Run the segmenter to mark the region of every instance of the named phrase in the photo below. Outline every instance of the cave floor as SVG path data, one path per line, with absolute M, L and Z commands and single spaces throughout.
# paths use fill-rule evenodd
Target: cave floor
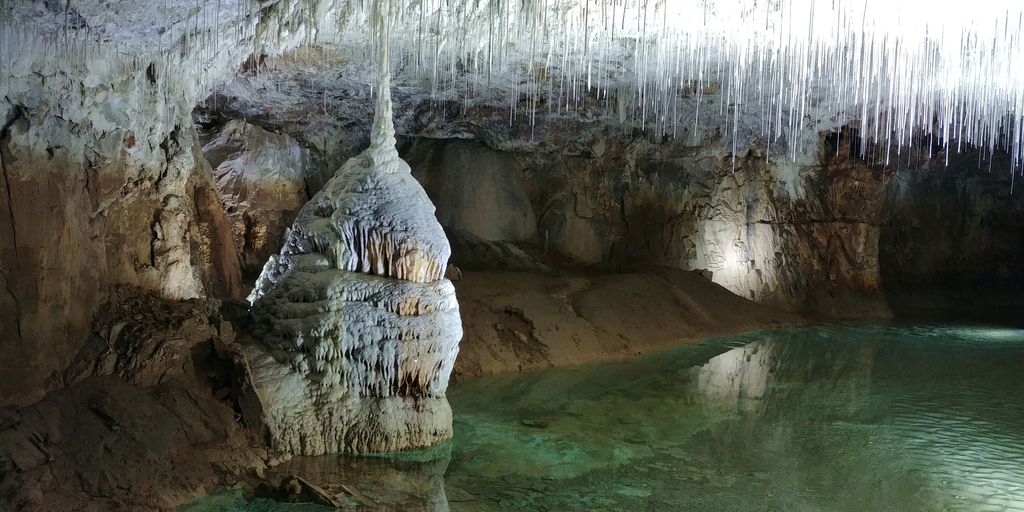
M 908 510 L 1024 510 L 1024 330 L 981 326 L 907 325 L 869 326 L 843 325 L 796 328 L 715 339 L 701 345 L 685 346 L 626 361 L 471 380 L 453 386 L 448 393 L 455 413 L 455 439 L 430 451 L 397 456 L 296 458 L 274 469 L 272 476 L 299 475 L 334 498 L 342 508 L 401 510 L 737 510 L 821 511 Z M 180 510 L 288 511 L 327 510 L 320 505 L 283 503 L 254 497 L 238 488 L 211 495 Z

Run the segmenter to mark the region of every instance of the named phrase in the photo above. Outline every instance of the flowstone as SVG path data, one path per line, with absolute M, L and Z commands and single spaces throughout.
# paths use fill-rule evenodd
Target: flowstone
M 285 453 L 312 455 L 324 453 L 394 451 L 432 445 L 451 436 L 451 411 L 444 395 L 463 332 L 453 285 L 443 277 L 451 250 L 426 195 L 400 159 L 380 166 L 375 147 L 346 163 L 319 193 L 301 210 L 280 254 L 268 261 L 252 295 L 255 342 L 245 350 L 259 409 L 274 448 Z
M 273 447 L 281 452 L 310 455 L 343 451 L 356 452 L 394 451 L 432 445 L 451 436 L 451 411 L 444 395 L 463 331 L 453 285 L 443 277 L 451 250 L 426 196 L 402 160 L 380 161 L 380 147 L 373 147 L 345 164 L 319 193 L 301 210 L 280 254 L 268 262 L 251 297 L 256 326 L 252 332 L 259 341 L 244 350 L 261 414 Z
M 251 296 L 255 341 L 244 349 L 253 395 L 243 403 L 244 414 L 263 424 L 273 449 L 284 453 L 310 455 L 338 452 L 387 452 L 431 446 L 451 436 L 452 417 L 445 393 L 463 331 L 453 285 L 444 276 L 451 249 L 428 198 L 395 148 L 387 51 L 384 44 L 374 127 L 369 149 L 346 162 L 299 213 L 279 255 L 268 260 Z

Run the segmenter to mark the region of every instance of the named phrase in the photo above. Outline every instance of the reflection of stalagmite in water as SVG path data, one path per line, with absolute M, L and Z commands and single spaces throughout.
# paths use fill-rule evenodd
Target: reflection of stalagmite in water
M 374 457 L 335 457 L 331 456 L 305 457 L 296 457 L 272 469 L 266 479 L 272 482 L 287 482 L 296 475 L 310 484 L 326 499 L 315 501 L 331 503 L 343 509 L 424 510 L 443 512 L 449 510 L 444 477 L 451 459 L 451 443 L 445 443 L 433 449 L 402 456 Z
M 829 389 L 823 391 L 836 395 L 836 403 L 855 404 L 854 398 L 867 392 L 876 350 L 872 344 L 830 343 L 826 340 L 804 341 L 771 335 L 769 339 L 758 341 L 719 355 L 694 370 L 698 392 L 708 405 L 741 411 L 768 411 L 771 405 L 789 399 L 807 399 L 803 384 L 816 383 L 816 389 L 827 384 Z
M 450 247 L 427 196 L 396 151 L 391 109 L 388 34 L 391 1 L 375 2 L 374 20 L 380 52 L 378 102 L 369 149 L 345 163 L 319 193 L 301 210 L 280 253 L 267 263 L 251 297 L 256 325 L 253 335 L 259 340 L 245 349 L 254 392 L 243 402 L 249 420 L 263 425 L 274 449 L 287 453 L 312 455 L 335 452 L 384 452 L 429 446 L 451 436 L 451 412 L 445 394 L 462 331 L 453 285 L 444 278 Z

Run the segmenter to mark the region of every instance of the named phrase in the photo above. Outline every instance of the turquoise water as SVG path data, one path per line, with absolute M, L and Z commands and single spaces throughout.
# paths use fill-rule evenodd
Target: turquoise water
M 297 459 L 275 471 L 302 475 L 331 489 L 345 506 L 357 509 L 488 511 L 597 510 L 806 511 L 1024 511 L 1024 330 L 978 327 L 890 326 L 882 327 L 815 327 L 725 338 L 613 364 L 594 365 L 466 382 L 450 388 L 456 433 L 452 442 L 429 452 L 399 457 L 326 457 Z M 191 512 L 215 510 L 299 512 L 324 507 L 242 499 L 242 491 L 230 490 L 183 509 Z

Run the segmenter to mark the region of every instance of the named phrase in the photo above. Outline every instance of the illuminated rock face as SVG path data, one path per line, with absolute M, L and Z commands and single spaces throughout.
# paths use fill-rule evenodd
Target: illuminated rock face
M 307 200 L 305 177 L 310 172 L 311 162 L 309 152 L 287 135 L 269 132 L 257 126 L 238 120 L 227 122 L 215 137 L 203 147 L 204 154 L 213 168 L 213 176 L 218 195 L 226 213 L 237 253 L 240 257 L 243 273 L 259 273 L 267 260 L 280 249 L 286 230 Z

